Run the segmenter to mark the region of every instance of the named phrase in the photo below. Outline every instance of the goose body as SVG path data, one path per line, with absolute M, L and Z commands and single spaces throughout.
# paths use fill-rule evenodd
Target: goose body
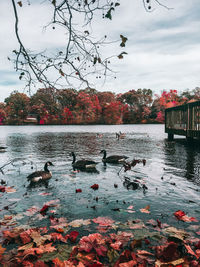
M 29 181 L 33 183 L 42 182 L 40 181 L 45 181 L 49 180 L 52 176 L 52 173 L 48 170 L 48 166 L 53 166 L 52 162 L 48 161 L 49 162 L 46 162 L 44 166 L 44 170 L 42 171 L 38 171 L 34 172 L 28 176 L 27 177 L 28 181 Z
M 124 163 L 124 161 L 129 157 L 122 155 L 112 155 L 108 157 L 107 158 L 107 154 L 106 150 L 103 150 L 99 153 L 103 153 L 103 155 L 102 162 L 107 163 L 111 163 L 115 164 Z
M 8 147 L 2 146 L 0 146 L 0 152 L 6 152 L 6 148 Z
M 89 159 L 83 159 L 76 161 L 76 156 L 74 152 L 70 152 L 72 153 L 70 154 L 73 158 L 72 165 L 74 170 L 78 170 L 85 171 L 89 170 L 94 169 L 96 168 L 97 162 L 94 161 Z

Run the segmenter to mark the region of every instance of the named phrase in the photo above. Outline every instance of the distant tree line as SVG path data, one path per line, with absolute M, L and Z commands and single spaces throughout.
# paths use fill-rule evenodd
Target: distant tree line
M 164 123 L 164 112 L 165 108 L 183 104 L 191 101 L 200 100 L 200 88 L 198 87 L 191 91 L 187 90 L 178 95 L 177 90 L 163 91 L 161 95 L 153 95 L 152 89 L 143 89 L 131 90 L 122 94 L 116 94 L 110 91 L 104 92 L 100 92 L 94 89 L 88 88 L 82 90 L 68 89 L 56 90 L 51 88 L 39 89 L 35 94 L 30 97 L 25 94 L 15 91 L 0 104 L 0 125 L 19 125 L 31 122 L 30 118 L 34 119 L 34 123 L 41 124 L 112 124 L 157 123 Z

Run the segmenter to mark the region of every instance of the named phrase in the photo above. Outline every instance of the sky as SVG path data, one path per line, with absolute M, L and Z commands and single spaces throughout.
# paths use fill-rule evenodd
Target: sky
M 200 10 L 199 0 L 160 0 L 160 2 L 173 9 L 167 9 L 157 5 L 153 5 L 153 12 L 146 12 L 144 8 L 141 0 L 121 0 L 120 5 L 113 14 L 112 20 L 96 20 L 94 26 L 93 30 L 101 36 L 107 35 L 112 40 L 119 40 L 119 35 L 122 34 L 128 38 L 124 51 L 128 53 L 123 60 L 115 60 L 113 63 L 113 68 L 117 73 L 117 79 L 107 79 L 105 84 L 96 80 L 92 87 L 100 91 L 111 91 L 117 93 L 123 93 L 133 89 L 144 88 L 150 88 L 155 93 L 159 94 L 164 90 L 176 89 L 180 92 L 187 89 L 191 90 L 200 86 L 200 16 L 199 18 Z M 43 26 L 50 20 L 51 10 L 47 5 L 47 1 L 41 0 L 22 0 L 23 5 L 20 9 L 18 5 L 20 24 L 20 33 L 25 44 L 30 48 L 36 50 L 49 48 L 53 50 L 58 49 L 64 45 L 63 32 L 52 33 L 52 30 L 44 31 Z M 15 21 L 11 1 L 5 0 L 0 0 L 0 38 L 1 42 L 0 49 L 0 103 L 15 90 L 20 92 L 24 92 L 25 83 L 19 80 L 19 76 L 15 71 L 12 63 L 6 58 L 12 56 L 12 51 L 18 47 L 14 31 L 14 25 Z M 105 53 L 118 53 L 123 50 L 115 43 L 106 48 Z M 27 4 L 30 1 L 31 5 Z M 31 92 L 34 93 L 36 89 Z

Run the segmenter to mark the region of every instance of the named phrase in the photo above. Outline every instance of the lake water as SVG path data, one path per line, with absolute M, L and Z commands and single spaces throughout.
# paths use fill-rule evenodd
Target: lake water
M 9 164 L 3 168 L 4 175 L 0 173 L 0 178 L 7 182 L 7 186 L 13 186 L 16 192 L 12 193 L 1 193 L 0 200 L 1 216 L 8 214 L 21 214 L 20 223 L 32 225 L 43 225 L 48 222 L 46 217 L 42 218 L 23 215 L 32 206 L 42 208 L 45 203 L 52 200 L 58 200 L 59 205 L 55 209 L 55 216 L 66 217 L 68 221 L 82 218 L 86 219 L 101 216 L 108 216 L 114 220 L 121 221 L 138 218 L 143 220 L 158 219 L 171 225 L 179 224 L 173 214 L 176 210 L 184 210 L 187 214 L 200 220 L 199 202 L 200 198 L 200 148 L 197 142 L 189 146 L 181 136 L 175 142 L 168 142 L 163 125 L 122 125 L 108 126 L 97 125 L 93 126 L 0 126 L 0 144 L 8 147 L 6 152 L 0 154 L 0 167 L 12 160 L 16 159 L 13 165 Z M 146 165 L 138 164 L 126 173 L 122 170 L 119 174 L 120 166 L 109 164 L 105 167 L 102 163 L 102 156 L 99 152 L 105 148 L 108 155 L 121 154 L 128 156 L 130 160 L 135 159 L 146 159 Z M 55 166 L 51 167 L 53 176 L 49 183 L 48 187 L 43 186 L 30 188 L 26 178 L 32 171 L 43 169 L 45 161 L 51 161 Z M 71 150 L 76 153 L 77 159 L 84 158 L 91 158 L 98 162 L 97 169 L 99 173 L 74 172 L 71 165 L 72 159 L 70 155 Z M 137 180 L 141 185 L 145 184 L 148 189 L 144 190 L 140 188 L 136 190 L 127 187 L 124 181 L 128 179 L 132 181 Z M 126 134 L 124 139 L 117 140 L 115 134 L 120 131 Z M 150 214 L 141 213 L 140 209 L 145 207 L 150 204 Z M 99 184 L 99 189 L 95 191 L 90 188 L 94 184 Z M 134 206 L 134 213 L 127 212 L 128 206 Z M 82 193 L 75 193 L 76 189 L 81 189 Z M 4 208 L 9 204 L 9 209 Z

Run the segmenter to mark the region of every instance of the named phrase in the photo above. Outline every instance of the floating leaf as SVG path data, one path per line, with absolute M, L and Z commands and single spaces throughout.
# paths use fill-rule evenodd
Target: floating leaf
M 149 214 L 150 213 L 149 208 L 150 210 L 150 205 L 148 205 L 144 208 L 139 210 L 141 211 L 140 212 L 144 213 L 148 213 Z
M 98 184 L 94 184 L 90 187 L 94 190 L 98 190 L 99 186 Z

